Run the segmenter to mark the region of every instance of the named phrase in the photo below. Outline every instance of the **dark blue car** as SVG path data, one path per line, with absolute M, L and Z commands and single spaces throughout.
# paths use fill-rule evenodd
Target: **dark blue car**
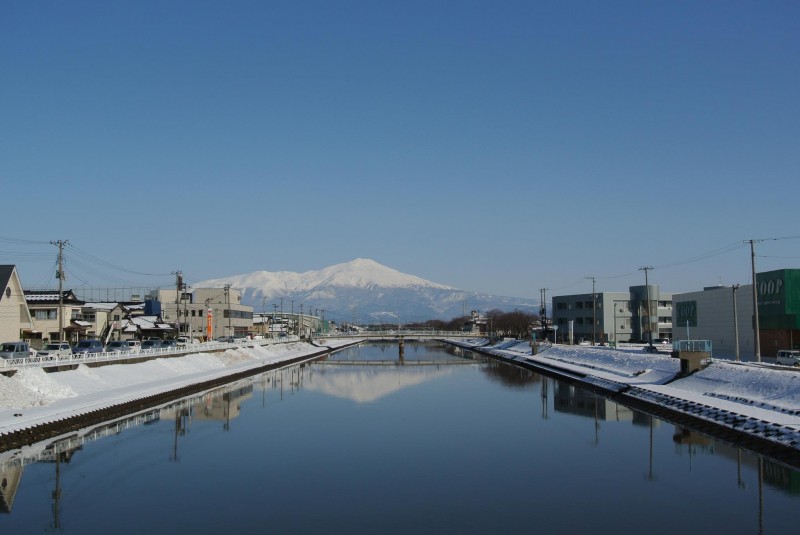
M 83 340 L 80 340 L 72 349 L 73 354 L 98 353 L 102 353 L 104 351 L 104 347 L 101 341 L 96 339 L 87 339 Z

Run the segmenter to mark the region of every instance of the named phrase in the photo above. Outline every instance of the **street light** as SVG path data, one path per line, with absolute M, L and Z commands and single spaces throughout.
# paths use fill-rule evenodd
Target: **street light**
M 651 308 L 649 287 L 648 278 L 648 271 L 654 268 L 651 266 L 646 266 L 638 269 L 645 271 L 646 293 L 646 300 L 647 298 L 646 306 L 647 310 L 648 330 L 648 335 L 650 351 L 654 350 L 653 349 L 652 340 L 652 327 Z
M 593 276 L 584 277 L 592 280 L 592 298 L 593 310 L 592 341 L 592 346 L 596 345 L 595 344 L 596 338 L 596 297 L 595 286 L 596 278 Z
M 738 362 L 740 359 L 739 338 L 738 327 L 738 317 L 737 313 L 736 292 L 739 288 L 741 284 L 735 284 L 732 286 L 733 300 L 733 313 L 734 321 L 735 343 L 735 360 Z

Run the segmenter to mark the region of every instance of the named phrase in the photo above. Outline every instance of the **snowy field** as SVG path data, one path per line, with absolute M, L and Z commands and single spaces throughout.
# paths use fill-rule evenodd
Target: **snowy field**
M 81 364 L 74 370 L 50 373 L 38 368 L 21 369 L 12 377 L 0 376 L 0 433 L 7 433 L 26 427 L 121 403 L 153 394 L 194 384 L 254 368 L 319 352 L 322 348 L 303 342 L 228 349 L 223 352 L 205 353 L 201 352 L 174 358 L 161 358 L 134 364 L 117 364 L 91 368 Z M 332 341 L 325 344 L 331 346 L 345 345 L 353 341 Z

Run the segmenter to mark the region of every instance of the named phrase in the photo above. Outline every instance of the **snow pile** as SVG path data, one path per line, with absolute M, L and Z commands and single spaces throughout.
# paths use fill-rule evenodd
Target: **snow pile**
M 68 386 L 60 384 L 42 369 L 34 368 L 19 371 L 11 378 L 0 376 L 0 407 L 26 408 L 46 405 L 57 400 L 78 395 Z
M 91 396 L 94 400 L 111 396 L 113 392 L 167 388 L 167 383 L 174 387 L 226 373 L 226 368 L 239 366 L 260 365 L 316 352 L 320 349 L 304 342 L 291 343 L 229 349 L 223 352 L 205 353 L 195 353 L 176 358 L 159 358 L 133 364 L 115 364 L 91 368 L 81 364 L 75 370 L 47 373 L 41 368 L 21 369 L 11 378 L 0 375 L 0 428 L 3 419 L 9 417 L 17 409 L 46 406 L 60 400 L 82 396 Z
M 252 350 L 254 348 L 242 348 L 240 349 L 230 349 L 214 355 L 216 359 L 220 361 L 224 366 L 228 366 L 254 360 L 257 358 Z

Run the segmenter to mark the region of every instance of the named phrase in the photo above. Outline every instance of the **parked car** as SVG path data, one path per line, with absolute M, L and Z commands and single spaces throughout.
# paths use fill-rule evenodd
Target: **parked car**
M 800 350 L 781 350 L 777 352 L 776 360 L 777 364 L 787 365 L 794 366 L 800 366 Z
M 178 347 L 182 347 L 188 345 L 201 343 L 200 342 L 199 340 L 195 338 L 191 338 L 187 336 L 181 336 L 176 339 L 176 340 Z
M 107 352 L 126 352 L 130 351 L 131 347 L 129 341 L 125 340 L 113 340 L 106 345 L 105 350 Z
M 151 350 L 158 349 L 162 348 L 162 341 L 158 339 L 149 339 L 145 340 L 141 343 L 140 350 Z
M 101 341 L 97 339 L 85 339 L 79 341 L 72 349 L 73 354 L 101 353 L 104 351 L 104 347 Z
M 129 346 L 131 351 L 138 351 L 141 347 L 141 341 L 137 340 L 128 340 Z
M 218 337 L 214 340 L 218 341 L 216 342 L 233 343 L 234 341 L 234 337 L 232 336 L 220 336 L 222 337 Z
M 66 342 L 47 343 L 42 349 L 38 351 L 37 355 L 41 357 L 51 357 L 49 358 L 67 357 L 72 354 L 71 346 Z
M 8 342 L 0 344 L 0 358 L 8 359 L 25 358 L 32 355 L 28 342 L 17 341 L 19 342 Z
M 167 339 L 162 341 L 162 346 L 160 347 L 167 349 L 173 349 L 178 347 L 178 343 L 176 340 L 172 339 Z

